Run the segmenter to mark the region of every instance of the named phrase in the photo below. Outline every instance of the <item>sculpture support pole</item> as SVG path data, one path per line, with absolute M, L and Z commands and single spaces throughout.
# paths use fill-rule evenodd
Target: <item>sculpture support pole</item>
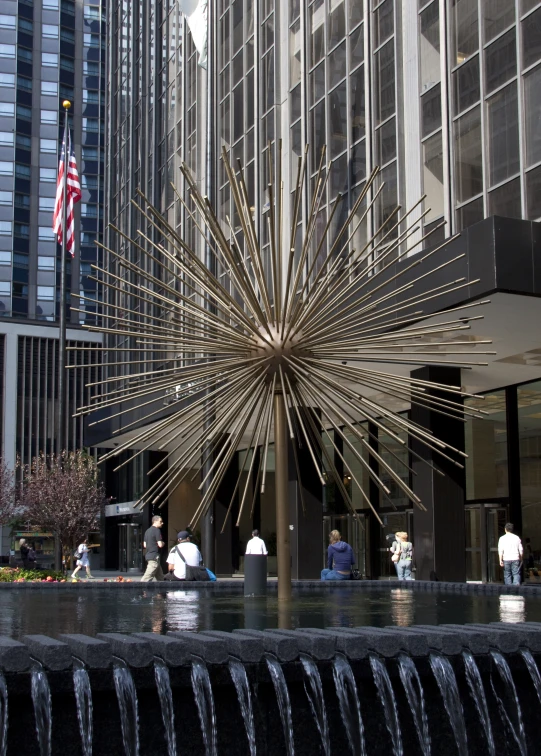
M 276 392 L 274 398 L 275 459 L 276 523 L 277 535 L 277 561 L 278 583 L 278 600 L 287 600 L 291 599 L 291 560 L 289 518 L 288 483 L 288 468 L 287 423 L 285 411 L 284 397 L 281 392 Z

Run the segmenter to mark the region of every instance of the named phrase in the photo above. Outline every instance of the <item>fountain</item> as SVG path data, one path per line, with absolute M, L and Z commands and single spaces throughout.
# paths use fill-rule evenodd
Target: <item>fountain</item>
M 62 752 L 63 756 L 82 756 L 109 751 L 130 756 L 170 756 L 186 753 L 196 756 L 273 754 L 291 756 L 298 750 L 318 754 L 350 753 L 356 756 L 409 753 L 444 756 L 504 752 L 533 756 L 540 752 L 537 729 L 541 708 L 535 685 L 539 678 L 537 662 L 541 649 L 541 627 L 525 624 L 517 631 L 478 625 L 440 628 L 345 628 L 227 633 L 183 633 L 176 636 L 147 633 L 109 637 L 63 636 L 67 643 L 36 635 L 28 644 L 0 638 L 0 756 L 26 749 L 42 756 Z M 27 707 L 30 693 L 34 707 Z

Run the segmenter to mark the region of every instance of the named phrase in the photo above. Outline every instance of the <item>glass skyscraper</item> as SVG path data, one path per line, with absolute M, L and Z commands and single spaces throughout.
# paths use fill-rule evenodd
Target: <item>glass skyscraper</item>
M 281 151 L 284 197 L 293 196 L 298 161 L 308 143 L 308 188 L 297 220 L 297 247 L 301 243 L 323 146 L 331 175 L 319 210 L 318 229 L 324 229 L 338 193 L 344 195 L 343 215 L 353 206 L 372 170 L 379 165 L 381 190 L 371 207 L 371 194 L 360 207 L 351 246 L 359 250 L 398 205 L 410 209 L 425 193 L 427 213 L 415 209 L 420 229 L 407 246 L 412 255 L 459 233 L 474 272 L 478 247 L 500 266 L 488 291 L 508 291 L 505 267 L 515 252 L 508 238 L 520 238 L 526 260 L 541 261 L 539 227 L 529 222 L 541 220 L 541 2 L 534 0 L 411 0 L 209 0 L 211 27 L 209 72 L 199 69 L 191 35 L 175 3 L 167 0 L 138 5 L 119 0 L 108 5 L 108 118 L 106 200 L 106 217 L 128 235 L 137 233 L 136 216 L 129 203 L 138 188 L 156 205 L 187 243 L 203 255 L 203 242 L 187 208 L 177 202 L 170 181 L 185 195 L 179 165 L 184 160 L 215 205 L 224 233 L 244 245 L 220 153 L 225 147 L 235 167 L 239 158 L 244 168 L 256 229 L 268 259 L 268 207 L 269 158 L 274 171 Z M 541 487 L 534 488 L 531 462 L 519 478 L 523 457 L 518 444 L 502 457 L 502 432 L 541 438 L 541 427 L 516 386 L 541 378 L 541 364 L 514 353 L 516 344 L 500 343 L 498 357 L 473 387 L 480 392 L 503 391 L 503 404 L 493 401 L 494 417 L 482 428 L 466 428 L 466 446 L 471 452 L 464 488 L 468 577 L 491 580 L 494 517 L 513 517 L 520 527 L 523 510 L 541 559 Z M 366 574 L 386 575 L 390 567 L 383 536 L 368 522 L 363 532 L 354 532 L 330 484 L 323 497 L 324 529 L 339 524 L 355 542 Z M 408 505 L 395 491 L 391 496 L 393 507 L 377 501 L 388 531 L 415 529 Z M 513 484 L 483 489 L 482 469 L 498 471 L 499 481 L 508 465 Z M 523 279 L 513 293 L 540 296 L 533 272 L 532 284 Z M 187 522 L 190 509 L 175 494 L 168 505 Z M 117 254 L 138 255 L 113 234 L 107 241 Z M 206 124 L 211 123 L 212 171 L 207 172 Z M 519 348 L 522 356 L 541 347 L 534 334 Z M 284 202 L 284 228 L 291 234 L 292 202 Z M 473 519 L 484 531 L 478 546 L 471 547 Z M 541 393 L 529 392 L 529 407 L 541 408 Z M 215 97 L 207 114 L 206 95 L 209 80 Z M 274 524 L 263 517 L 256 524 L 271 533 Z M 528 367 L 504 372 L 498 363 Z M 387 241 L 393 244 L 402 229 L 399 223 Z M 471 548 L 483 549 L 483 556 L 471 558 Z M 130 303 L 144 316 L 145 303 Z M 535 443 L 522 441 L 520 449 L 534 449 Z M 513 300 L 519 313 L 526 297 Z M 116 361 L 113 340 L 108 362 Z M 336 228 L 343 219 L 338 212 L 332 223 Z M 183 499 L 198 495 L 185 489 Z M 515 225 L 494 218 L 516 219 Z
M 88 397 L 84 384 L 92 373 L 85 365 L 96 361 L 90 348 L 102 338 L 81 330 L 81 323 L 96 324 L 98 288 L 91 278 L 91 264 L 99 260 L 95 241 L 102 239 L 103 211 L 104 137 L 105 7 L 102 2 L 75 2 L 71 0 L 3 0 L 0 10 L 0 336 L 2 403 L 1 451 L 4 461 L 13 466 L 17 454 L 25 462 L 38 453 L 53 451 L 55 407 L 57 403 L 58 327 L 60 292 L 60 248 L 52 232 L 52 217 L 55 200 L 59 155 L 64 125 L 62 100 L 72 101 L 69 120 L 82 189 L 82 201 L 75 206 L 75 257 L 67 260 L 67 345 L 83 347 L 68 353 L 68 362 L 84 368 L 68 372 L 68 442 L 71 448 L 83 446 L 82 421 L 71 419 L 71 414 Z M 0 555 L 6 555 L 6 539 L 0 545 Z M 70 305 L 83 311 L 70 311 Z

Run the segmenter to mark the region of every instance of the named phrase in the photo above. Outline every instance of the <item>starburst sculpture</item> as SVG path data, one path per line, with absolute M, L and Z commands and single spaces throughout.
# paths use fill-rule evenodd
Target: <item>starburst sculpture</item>
M 224 149 L 222 157 L 244 242 L 241 250 L 229 219 L 225 229 L 185 165 L 181 167 L 186 189 L 184 197 L 174 188 L 177 197 L 208 246 L 215 265 L 207 268 L 197 254 L 140 191 L 133 203 L 150 234 L 140 231 L 134 240 L 112 227 L 130 250 L 125 253 L 106 248 L 115 271 L 95 266 L 100 284 L 111 293 L 104 304 L 104 326 L 89 329 L 130 339 L 122 371 L 101 381 L 89 406 L 80 408 L 80 415 L 106 408 L 121 420 L 118 434 L 139 427 L 129 439 L 101 457 L 108 460 L 131 448 L 134 457 L 151 448 L 167 452 L 140 504 L 162 502 L 194 469 L 201 470 L 202 498 L 191 523 L 193 527 L 207 511 L 237 451 L 261 448 L 261 454 L 251 454 L 246 483 L 239 474 L 228 511 L 239 494 L 237 526 L 246 507 L 253 507 L 257 493 L 265 489 L 269 444 L 275 442 L 279 579 L 287 574 L 288 551 L 287 480 L 287 434 L 291 438 L 296 466 L 298 444 L 307 448 L 322 484 L 333 480 L 353 514 L 358 516 L 328 448 L 332 448 L 369 508 L 373 505 L 343 453 L 344 446 L 386 497 L 391 491 L 384 479 L 390 480 L 419 508 L 424 504 L 395 469 L 397 461 L 407 467 L 380 439 L 378 454 L 361 422 L 368 421 L 401 446 L 404 434 L 460 465 L 463 455 L 388 406 L 382 395 L 463 419 L 465 414 L 480 416 L 481 410 L 464 408 L 462 387 L 445 387 L 384 370 L 386 363 L 398 367 L 434 364 L 465 366 L 484 364 L 468 357 L 490 342 L 463 336 L 477 317 L 460 318 L 455 310 L 434 314 L 433 300 L 474 283 L 463 278 L 431 287 L 430 276 L 457 261 L 462 254 L 431 269 L 429 259 L 452 239 L 427 252 L 408 258 L 431 234 L 419 238 L 423 199 L 407 212 L 395 209 L 361 248 L 353 248 L 353 240 L 384 188 L 376 168 L 339 229 L 335 228 L 342 196 L 334 201 L 324 230 L 318 221 L 330 173 L 323 150 L 299 251 L 295 238 L 306 179 L 307 149 L 298 162 L 290 234 L 283 227 L 283 185 L 279 175 L 268 186 L 269 208 L 266 215 L 271 259 L 265 261 L 241 164 L 234 170 Z M 136 407 L 143 421 L 121 422 Z M 378 462 L 379 472 L 368 463 L 366 451 Z M 421 282 L 427 286 L 421 295 L 412 290 Z M 127 310 L 128 299 L 140 306 Z M 164 396 L 169 401 L 165 418 L 163 405 Z M 249 480 L 256 480 L 252 495 Z M 404 262 L 393 270 L 398 257 Z M 129 360 L 138 351 L 140 359 Z

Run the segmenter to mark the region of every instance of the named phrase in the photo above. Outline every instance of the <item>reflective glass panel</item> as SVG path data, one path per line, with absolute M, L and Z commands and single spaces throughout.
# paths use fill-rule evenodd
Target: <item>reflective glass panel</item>
M 485 43 L 489 41 L 500 33 L 514 22 L 515 18 L 515 3 L 508 0 L 489 0 L 489 2 L 481 2 L 481 8 L 483 19 L 483 38 Z
M 526 173 L 526 186 L 527 208 L 527 218 L 531 220 L 538 220 L 541 216 L 541 167 L 538 167 Z
M 442 135 L 441 131 L 422 143 L 423 159 L 423 193 L 427 195 L 425 203 L 425 208 L 432 208 L 426 217 L 426 222 L 443 215 L 444 211 Z
M 514 83 L 499 92 L 487 102 L 489 155 L 489 186 L 496 184 L 517 173 L 520 167 L 519 150 L 519 131 L 518 124 L 517 91 L 516 84 Z
M 477 54 L 459 68 L 452 74 L 454 101 L 454 113 L 458 114 L 477 102 L 480 98 L 480 84 L 479 57 Z
M 468 58 L 478 50 L 479 43 L 478 38 L 478 4 L 477 0 L 451 0 L 451 51 L 453 56 L 452 63 L 458 65 Z
M 480 108 L 476 107 L 454 123 L 455 165 L 455 184 L 457 199 L 460 203 L 480 193 L 483 187 Z
M 497 40 L 487 48 L 485 50 L 485 82 L 486 94 L 503 84 L 516 74 L 516 58 L 515 31 L 512 30 Z
M 422 119 L 422 137 L 426 136 L 430 133 L 441 127 L 441 89 L 439 84 L 423 95 L 421 99 Z
M 529 166 L 541 161 L 541 66 L 538 66 L 526 76 L 524 78 L 524 116 L 526 143 L 525 155 L 526 159 L 526 165 Z
M 375 54 L 375 111 L 376 125 L 380 123 L 395 112 L 395 69 L 394 40 L 392 39 L 387 43 Z
M 440 66 L 440 46 L 439 23 L 439 9 L 438 2 L 434 1 L 420 15 L 420 62 L 421 84 L 421 93 L 440 81 L 441 77 Z
M 522 63 L 524 68 L 532 64 L 541 58 L 541 8 L 525 18 L 521 23 L 522 31 Z
M 468 500 L 503 497 L 508 495 L 507 428 L 505 390 L 485 394 L 483 398 L 465 398 L 465 406 L 483 410 L 487 415 L 480 419 L 468 417 L 465 426 L 465 451 L 468 456 L 466 463 L 466 494 Z
M 500 215 L 505 217 L 522 218 L 520 181 L 518 178 L 507 183 L 490 192 L 488 196 L 488 201 L 489 215 Z

